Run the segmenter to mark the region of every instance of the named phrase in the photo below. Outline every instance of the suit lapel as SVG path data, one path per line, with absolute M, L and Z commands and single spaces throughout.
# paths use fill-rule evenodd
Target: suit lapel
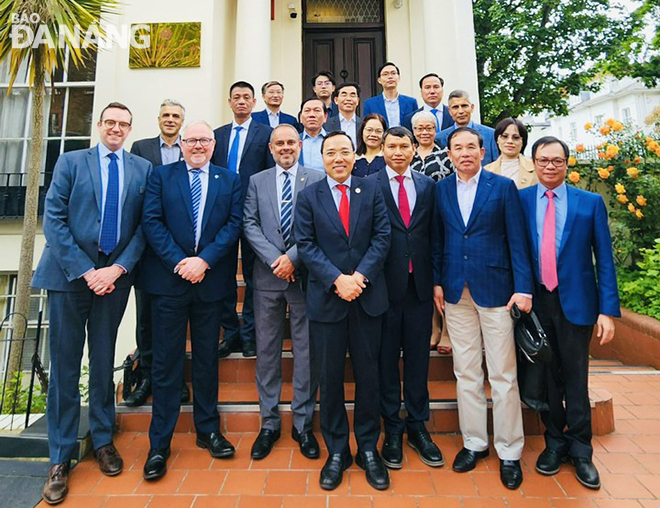
M 421 208 L 420 204 L 422 199 L 424 199 L 423 195 L 424 193 L 424 187 L 422 183 L 422 179 L 420 174 L 415 171 L 411 170 L 411 174 L 415 188 L 416 194 L 416 201 L 415 206 L 413 210 L 411 210 L 411 219 L 409 227 L 411 229 L 421 212 L 417 213 Z
M 163 165 L 163 164 L 160 147 L 160 139 L 158 136 L 156 139 L 155 137 L 152 147 L 153 151 L 152 160 L 155 160 L 157 164 L 155 165 L 158 166 Z
M 308 180 L 308 173 L 307 169 L 299 165 L 296 177 L 296 181 L 294 182 L 293 193 L 293 202 L 292 204 L 294 212 L 297 201 L 297 196 L 300 191 L 306 187 Z
M 534 192 L 529 192 L 527 198 L 529 205 L 529 211 L 527 219 L 529 222 L 529 228 L 531 232 L 531 239 L 535 257 L 538 258 L 539 254 L 538 238 L 537 221 L 536 223 L 538 201 L 537 196 L 537 185 L 533 186 Z
M 407 229 L 404 223 L 399 210 L 392 194 L 390 183 L 388 176 L 387 171 L 379 171 L 377 174 L 377 178 L 381 186 L 381 190 L 387 205 L 390 209 L 397 222 L 404 230 Z
M 380 109 L 379 113 L 387 120 L 387 112 L 385 106 L 384 98 L 383 98 L 382 94 L 381 94 L 377 96 L 377 100 L 378 108 Z
M 88 151 L 87 157 L 88 161 L 88 167 L 90 171 L 90 175 L 93 186 L 94 193 L 99 211 L 101 213 L 102 199 L 101 179 L 100 174 L 99 157 L 98 144 L 97 147 Z
M 190 224 L 193 224 L 191 189 L 187 169 L 185 162 L 179 162 L 175 168 L 175 180 L 176 180 L 183 199 L 184 205 L 190 220 Z
M 219 138 L 219 145 L 221 149 L 221 153 L 223 154 L 222 160 L 218 162 L 221 166 L 226 168 L 228 164 L 228 158 L 230 149 L 229 144 L 230 136 L 231 132 L 232 124 L 228 124 L 220 129 Z
M 241 162 L 247 152 L 251 143 L 256 135 L 258 128 L 258 124 L 255 122 L 251 122 L 249 126 L 245 143 L 243 149 L 241 157 Z
M 350 209 L 349 222 L 349 244 L 352 239 L 356 230 L 362 205 L 362 200 L 363 190 L 360 185 L 359 178 L 353 178 L 351 181 L 352 186 L 350 190 L 350 201 L 349 205 Z
M 562 239 L 559 250 L 560 255 L 564 247 L 573 226 L 578 208 L 580 198 L 579 193 L 575 191 L 575 189 L 567 185 L 566 200 L 567 198 L 567 215 L 562 235 Z
M 448 183 L 447 196 L 446 196 L 449 202 L 449 208 L 453 211 L 455 219 L 462 229 L 466 229 L 461 215 L 457 197 L 457 180 L 458 176 L 454 174 L 449 177 Z
M 124 182 L 121 201 L 122 203 L 122 209 L 125 205 L 126 199 L 128 194 L 129 188 L 132 182 L 135 171 L 134 166 L 134 162 L 131 156 L 124 150 L 123 156 L 124 176 Z
M 493 186 L 491 180 L 492 175 L 488 172 L 482 169 L 473 206 L 466 229 L 469 229 L 474 222 L 488 198 Z
M 209 165 L 208 186 L 207 191 L 207 195 L 204 210 L 204 215 L 202 219 L 202 223 L 201 230 L 203 231 L 207 223 L 214 206 L 220 187 L 220 177 L 219 172 L 216 167 Z M 192 203 L 191 201 L 190 209 L 192 210 Z M 189 196 L 190 198 L 190 191 Z
M 318 186 L 317 193 L 318 198 L 321 205 L 333 225 L 346 241 L 349 241 L 342 223 L 339 217 L 339 214 L 332 195 L 332 193 L 326 179 L 323 183 Z
M 276 167 L 267 170 L 267 172 L 272 173 L 267 175 L 266 181 L 267 179 L 266 191 L 274 213 L 274 217 L 279 218 L 280 216 L 280 211 L 278 207 L 277 184 L 277 171 Z

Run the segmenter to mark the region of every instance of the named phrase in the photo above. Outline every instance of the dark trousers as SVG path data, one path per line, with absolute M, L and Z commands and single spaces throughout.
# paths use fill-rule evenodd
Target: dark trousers
M 103 296 L 97 296 L 90 290 L 68 292 L 48 291 L 49 320 L 50 372 L 47 406 L 48 437 L 51 464 L 61 463 L 71 459 L 78 432 L 80 417 L 80 399 L 79 384 L 82 359 L 86 336 L 89 350 L 89 424 L 94 450 L 112 442 L 113 428 L 115 421 L 115 408 L 113 376 L 115 347 L 117 331 L 127 305 L 130 289 L 125 287 Z
M 563 312 L 557 290 L 550 292 L 542 288 L 534 303 L 535 310 L 546 333 L 553 352 L 553 360 L 547 374 L 549 411 L 540 414 L 546 429 L 545 436 L 546 446 L 562 453 L 567 453 L 573 457 L 583 457 L 591 459 L 593 451 L 591 443 L 592 435 L 590 403 L 588 393 L 589 344 L 594 326 L 581 326 L 570 323 Z
M 184 295 L 174 296 L 153 295 L 152 308 L 154 336 L 152 378 L 153 408 L 149 433 L 151 449 L 163 449 L 169 447 L 180 410 L 181 399 L 180 395 L 184 369 L 187 327 L 189 322 L 192 350 L 192 372 L 194 421 L 197 432 L 203 434 L 219 431 L 219 415 L 217 410 L 218 392 L 218 366 L 217 347 L 220 328 L 220 316 L 217 310 L 217 302 L 205 302 L 200 300 L 194 287 L 190 287 Z
M 151 306 L 152 297 L 149 293 L 135 288 L 136 308 L 136 342 L 139 353 L 138 369 L 143 378 L 151 378 L 152 356 L 152 327 Z
M 405 424 L 399 415 L 401 406 L 401 388 L 399 368 L 399 361 L 403 350 L 403 396 L 407 413 L 405 425 L 409 430 L 421 430 L 429 417 L 428 371 L 429 367 L 429 339 L 432 332 L 433 300 L 419 301 L 413 275 L 410 274 L 406 293 L 404 299 L 394 302 L 390 301 L 390 306 L 383 319 L 383 330 L 379 361 L 380 389 L 380 406 L 386 434 L 403 434 Z
M 380 431 L 378 372 L 378 355 L 381 340 L 382 316 L 372 317 L 365 313 L 357 299 L 350 304 L 347 316 L 338 322 L 330 323 L 310 321 L 310 336 L 314 351 L 313 356 L 318 353 L 320 366 L 320 407 L 321 429 L 324 440 L 330 454 L 349 454 L 349 425 L 345 405 L 344 382 L 344 369 L 347 348 L 350 355 L 355 381 L 355 391 L 354 429 L 359 451 L 375 451 Z
M 237 312 L 237 291 L 220 302 L 221 321 L 221 325 L 224 330 L 224 340 L 233 343 L 240 341 L 254 340 L 254 316 L 252 275 L 256 255 L 250 246 L 248 241 L 241 238 L 240 242 L 243 279 L 245 283 L 245 289 L 242 314 L 243 322 L 241 327 Z

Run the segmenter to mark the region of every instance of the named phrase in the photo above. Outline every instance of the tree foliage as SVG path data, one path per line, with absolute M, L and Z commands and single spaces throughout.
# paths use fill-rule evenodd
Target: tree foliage
M 630 36 L 632 32 L 629 16 L 612 0 L 473 0 L 478 75 L 483 124 L 494 125 L 505 117 L 547 111 L 564 116 L 568 111 L 567 99 L 569 95 L 577 95 L 581 90 L 595 89 L 592 80 L 598 71 L 596 64 L 607 59 L 611 54 L 618 51 L 622 40 Z

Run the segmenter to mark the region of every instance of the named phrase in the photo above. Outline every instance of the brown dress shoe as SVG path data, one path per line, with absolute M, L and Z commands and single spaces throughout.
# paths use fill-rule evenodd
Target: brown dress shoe
M 42 498 L 47 504 L 54 505 L 60 503 L 65 499 L 68 493 L 68 484 L 70 467 L 69 462 L 66 462 L 50 466 L 47 479 L 42 489 Z
M 113 476 L 120 474 L 123 469 L 123 461 L 117 450 L 112 443 L 111 444 L 101 447 L 94 451 L 94 455 L 99 464 L 99 468 L 104 475 Z

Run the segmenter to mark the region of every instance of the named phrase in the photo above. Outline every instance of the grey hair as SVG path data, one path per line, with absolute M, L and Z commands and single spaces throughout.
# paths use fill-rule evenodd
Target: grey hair
M 289 124 L 279 124 L 279 125 L 272 129 L 271 133 L 270 134 L 269 143 L 272 143 L 273 138 L 275 133 L 278 129 L 285 128 L 289 128 L 293 130 L 296 134 L 296 136 L 300 136 L 298 131 L 293 125 Z
M 463 98 L 469 101 L 470 101 L 469 93 L 463 90 L 458 89 L 451 92 L 448 98 L 448 101 L 452 99 L 459 98 Z
M 429 111 L 421 111 L 414 114 L 411 120 L 411 124 L 413 128 L 417 125 L 416 124 L 422 121 L 426 121 L 433 122 L 436 126 L 437 130 L 437 119 L 434 114 Z
M 185 133 L 189 128 L 193 126 L 202 125 L 208 128 L 211 133 L 212 137 L 213 135 L 213 129 L 209 123 L 203 120 L 196 120 L 187 124 L 183 129 L 183 133 L 185 134 Z
M 182 110 L 185 117 L 185 108 L 181 103 L 176 100 L 172 99 L 166 99 L 161 103 L 160 108 L 161 109 L 164 107 L 180 107 Z

